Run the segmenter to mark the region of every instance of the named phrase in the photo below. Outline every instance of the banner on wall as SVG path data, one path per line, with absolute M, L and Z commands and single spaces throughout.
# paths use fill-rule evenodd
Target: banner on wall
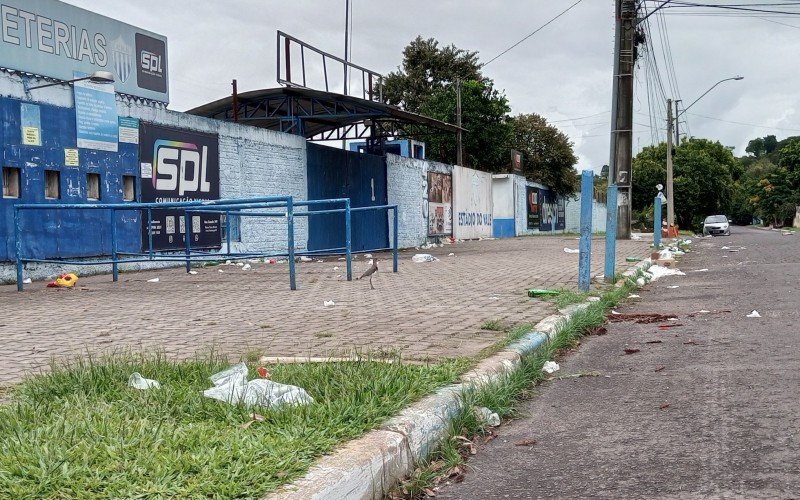
M 5 68 L 63 80 L 70 80 L 74 70 L 89 74 L 99 70 L 112 72 L 117 91 L 162 102 L 169 102 L 168 83 L 167 41 L 165 37 L 57 0 L 3 0 L 1 8 L 0 65 Z
M 219 199 L 219 184 L 220 180 L 218 135 L 174 129 L 140 122 L 139 147 L 141 175 L 141 202 L 175 202 Z M 152 220 L 149 229 L 147 225 L 147 216 L 143 217 L 143 250 L 148 248 L 149 231 L 152 232 L 153 246 L 155 250 L 180 250 L 185 248 L 185 236 L 190 235 L 192 248 L 217 248 L 221 247 L 220 215 L 212 213 L 191 213 L 190 224 L 186 227 L 183 210 L 160 209 L 152 211 Z
M 540 227 L 540 218 L 539 195 L 539 189 L 531 186 L 527 186 L 526 189 L 527 223 L 527 229 L 532 230 L 538 230 Z
M 553 191 L 546 189 L 539 189 L 539 207 L 540 221 L 539 230 L 543 231 L 564 230 L 566 225 L 565 222 L 565 199 L 556 195 Z
M 488 238 L 492 236 L 493 209 L 492 200 L 492 174 L 463 167 L 453 166 L 454 205 L 454 237 L 458 239 L 467 239 Z
M 452 235 L 452 175 L 433 172 L 428 172 L 428 228 L 427 232 L 429 236 L 435 236 Z

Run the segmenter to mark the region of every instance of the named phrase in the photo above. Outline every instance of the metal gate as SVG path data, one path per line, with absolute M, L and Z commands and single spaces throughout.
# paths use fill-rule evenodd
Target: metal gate
M 347 151 L 330 147 L 309 143 L 307 149 L 308 200 L 316 200 L 338 198 L 350 198 L 352 208 L 384 205 L 388 204 L 387 187 L 387 170 L 385 157 Z M 387 248 L 389 244 L 388 217 L 385 210 L 356 212 L 352 214 L 352 250 L 356 252 Z M 309 228 L 308 251 L 316 251 L 344 247 L 345 222 L 341 214 L 326 214 L 309 217 Z

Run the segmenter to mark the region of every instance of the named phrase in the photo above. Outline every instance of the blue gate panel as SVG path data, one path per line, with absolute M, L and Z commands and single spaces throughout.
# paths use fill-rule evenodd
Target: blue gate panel
M 307 150 L 308 200 L 314 200 L 336 198 L 350 198 L 352 208 L 384 205 L 388 203 L 386 164 L 385 157 L 358 153 L 309 143 Z M 352 213 L 352 251 L 368 251 L 389 246 L 388 218 L 386 211 L 366 211 Z M 312 215 L 309 219 L 309 231 L 308 250 L 315 251 L 345 247 L 344 233 L 345 229 L 343 214 Z M 318 209 L 342 207 L 318 207 Z
M 20 168 L 21 198 L 0 198 L 0 235 L 5 237 L 0 246 L 0 261 L 12 260 L 15 256 L 13 206 L 17 203 L 92 203 L 87 198 L 87 172 L 100 174 L 101 203 L 122 202 L 122 176 L 127 175 L 136 177 L 137 194 L 139 189 L 138 148 L 136 144 L 120 143 L 118 153 L 79 148 L 79 167 L 65 167 L 65 148 L 77 149 L 75 109 L 39 104 L 41 146 L 22 145 L 21 100 L 0 97 L 0 115 L 2 122 L 0 133 L 3 156 L 3 167 Z M 68 210 L 37 211 L 25 210 L 21 212 L 26 256 L 34 258 L 86 257 L 110 254 L 110 213 L 106 211 Z M 120 251 L 135 252 L 141 247 L 140 214 L 136 211 L 117 214 Z M 45 170 L 54 170 L 60 172 L 60 199 L 45 199 Z
M 515 231 L 515 219 L 502 219 L 494 218 L 492 222 L 493 228 L 493 238 L 507 238 L 516 236 Z

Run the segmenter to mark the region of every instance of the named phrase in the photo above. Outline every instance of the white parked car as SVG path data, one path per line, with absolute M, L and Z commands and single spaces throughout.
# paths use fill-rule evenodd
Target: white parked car
M 713 215 L 708 217 L 704 220 L 703 227 L 703 236 L 712 235 L 730 235 L 730 225 L 729 221 L 725 215 Z

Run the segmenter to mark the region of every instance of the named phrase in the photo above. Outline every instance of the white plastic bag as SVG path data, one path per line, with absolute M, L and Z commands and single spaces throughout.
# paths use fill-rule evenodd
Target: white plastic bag
M 485 424 L 489 427 L 495 427 L 499 426 L 501 422 L 500 418 L 498 414 L 485 407 L 475 407 L 476 415 L 481 422 Z
M 302 388 L 290 385 L 282 384 L 265 379 L 257 379 L 247 382 L 247 366 L 243 362 L 211 376 L 211 380 L 215 386 L 204 391 L 203 396 L 232 404 L 241 404 L 246 407 L 259 406 L 273 408 L 279 408 L 285 405 L 305 405 L 313 403 L 313 398 Z
M 433 262 L 438 260 L 437 258 L 429 254 L 415 254 L 412 258 L 412 262 L 416 263 Z
M 557 362 L 553 361 L 546 361 L 542 367 L 542 371 L 547 372 L 545 373 L 551 374 L 559 370 L 560 366 Z
M 160 389 L 161 387 L 159 382 L 155 380 L 151 379 L 144 378 L 140 373 L 135 372 L 130 375 L 128 382 L 129 387 L 141 390 L 156 389 Z

